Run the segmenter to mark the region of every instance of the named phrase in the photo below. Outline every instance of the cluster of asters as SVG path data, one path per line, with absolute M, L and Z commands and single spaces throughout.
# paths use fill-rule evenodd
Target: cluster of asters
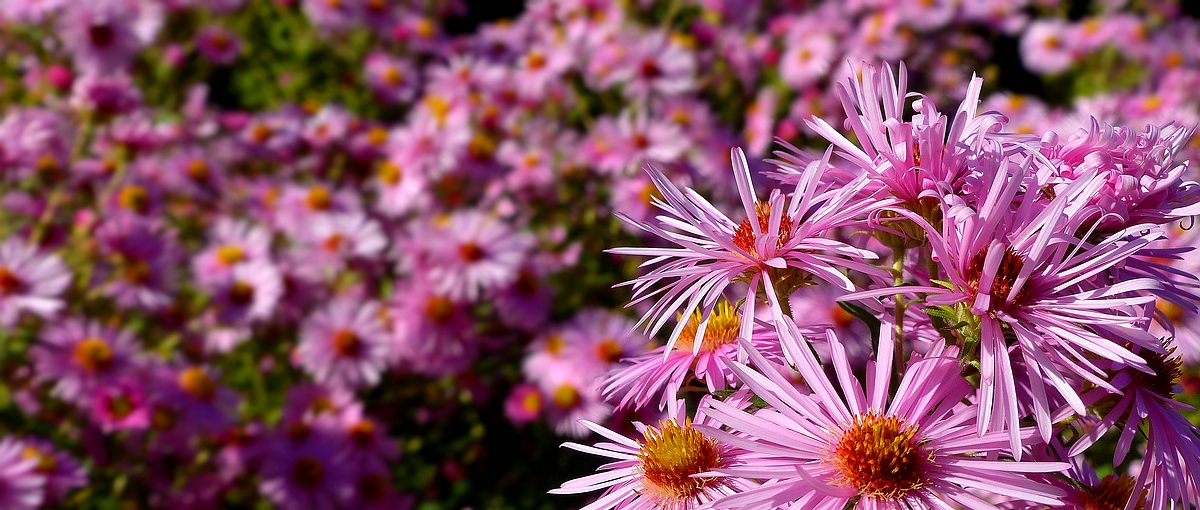
M 1194 360 L 1200 351 L 1198 338 L 1175 325 L 1181 311 L 1197 308 L 1194 236 L 1176 226 L 1200 213 L 1200 186 L 1179 156 L 1195 126 L 1151 125 L 1138 129 L 1093 121 L 1071 133 L 1011 133 L 1001 112 L 979 112 L 981 78 L 972 79 L 965 98 L 952 116 L 943 115 L 924 95 L 908 93 L 906 68 L 897 70 L 867 66 L 838 87 L 852 140 L 817 116 L 807 126 L 831 144 L 822 154 L 789 147 L 772 160 L 779 187 L 760 198 L 741 150 L 731 155 L 742 206 L 732 218 L 690 189 L 679 189 L 652 166 L 648 170 L 660 193 L 657 221 L 632 223 L 666 242 L 664 247 L 619 248 L 616 253 L 648 257 L 649 272 L 631 281 L 635 301 L 653 301 L 641 320 L 651 334 L 675 320 L 667 345 L 644 356 L 627 358 L 603 379 L 603 391 L 632 409 L 654 404 L 671 411 L 658 425 L 638 425 L 639 442 L 589 421 L 583 424 L 612 442 L 564 445 L 614 460 L 601 473 L 565 483 L 556 494 L 608 489 L 590 508 L 1030 508 L 1190 508 L 1200 503 L 1200 430 L 1182 414 L 1189 407 L 1176 400 L 1183 357 Z M 695 418 L 688 418 L 683 399 L 697 391 Z M 1117 438 L 1112 450 L 1091 451 L 1106 434 Z M 829 291 L 842 314 L 829 312 Z M 847 328 L 854 320 L 866 323 L 866 331 Z
M 394 421 L 428 423 L 501 397 L 507 420 L 579 438 L 596 432 L 615 442 L 581 449 L 620 459 L 600 475 L 564 486 L 565 493 L 613 487 L 595 506 L 840 506 L 851 500 L 935 505 L 943 495 L 971 507 L 1143 493 L 1148 504 L 1195 500 L 1195 434 L 1170 399 L 1176 356 L 1198 361 L 1187 235 L 1178 220 L 1194 212 L 1180 159 L 1196 112 L 1197 25 L 1170 2 L 1103 9 L 1051 41 L 1039 27 L 1068 14 L 1063 2 L 784 2 L 777 10 L 735 1 L 530 0 L 521 16 L 454 36 L 442 22 L 464 10 L 459 2 L 355 0 L 7 0 L 0 3 L 0 102 L 0 509 L 73 507 L 104 496 L 160 508 L 202 509 L 269 504 L 282 509 L 395 509 L 445 494 L 400 495 L 397 468 L 409 460 Z M 1145 88 L 1096 96 L 1064 111 L 1009 93 L 986 99 L 1013 118 L 976 114 L 980 87 L 965 77 L 990 58 L 991 38 L 1020 39 L 1020 56 L 1035 73 L 1080 72 L 1117 47 L 1121 72 L 1142 77 Z M 205 73 L 246 75 L 282 52 L 255 24 L 264 20 L 304 24 L 294 46 L 346 46 L 337 93 L 357 106 L 309 98 L 287 84 L 306 68 L 268 76 L 260 87 L 296 95 L 263 112 L 226 109 L 228 91 L 207 88 Z M 619 253 L 650 256 L 654 272 L 631 283 L 649 333 L 594 299 L 579 266 L 621 272 L 591 249 L 597 236 L 664 244 Z M 1120 434 L 1118 466 L 1136 444 L 1134 478 L 1100 479 L 1076 458 L 1109 433 Z M 909 119 L 904 84 L 848 62 L 908 59 L 931 88 Z M 787 152 L 772 164 L 760 162 L 774 138 L 833 141 L 836 153 Z M 612 432 L 634 413 L 656 417 L 638 442 Z M 767 168 L 785 187 L 758 201 L 750 175 Z M 951 125 L 933 105 L 964 90 L 969 97 Z M 689 414 L 679 389 L 722 395 Z M 468 469 L 456 457 L 435 468 L 438 479 L 461 480 Z M 1162 126 L 1143 131 L 1077 122 L 1080 111 L 1125 125 Z M 714 188 L 715 206 L 673 182 Z M 668 344 L 655 348 L 649 337 L 672 322 Z M 724 215 L 725 203 L 745 205 L 741 224 Z M 830 128 L 849 118 L 856 143 Z M 668 173 L 640 172 L 644 160 Z

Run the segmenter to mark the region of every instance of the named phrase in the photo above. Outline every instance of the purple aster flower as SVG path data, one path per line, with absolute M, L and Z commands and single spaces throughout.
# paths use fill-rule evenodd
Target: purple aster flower
M 121 307 L 159 310 L 172 303 L 173 287 L 178 283 L 176 278 L 177 246 L 172 243 L 170 234 L 161 221 L 120 212 L 99 226 L 96 234 L 102 250 L 112 262 L 103 266 L 97 271 L 94 280 L 103 293 L 113 297 Z M 133 204 L 145 199 L 139 198 L 127 198 Z
M 605 87 L 618 83 L 623 85 L 623 91 L 627 97 L 645 99 L 652 94 L 663 97 L 675 96 L 690 91 L 695 85 L 696 62 L 695 55 L 660 32 L 653 32 L 637 38 L 628 45 L 623 47 L 622 59 L 603 81 Z
M 1012 462 L 1006 434 L 999 432 L 978 434 L 975 422 L 979 407 L 963 403 L 973 388 L 963 377 L 954 352 L 934 349 L 925 357 L 911 360 L 893 396 L 888 397 L 893 377 L 891 325 L 882 326 L 877 361 L 868 364 L 865 389 L 854 376 L 836 335 L 829 334 L 836 380 L 827 375 L 789 317 L 778 323 L 781 341 L 811 393 L 802 393 L 759 353 L 747 345 L 756 370 L 732 361 L 729 366 L 752 392 L 771 406 L 752 412 L 710 399 L 700 408 L 729 431 L 703 425 L 699 428 L 713 439 L 746 449 L 743 466 L 713 468 L 714 474 L 760 480 L 767 482 L 714 503 L 713 508 L 768 508 L 799 503 L 811 508 L 843 508 L 856 503 L 873 508 L 944 508 L 948 501 L 970 508 L 990 507 L 976 491 L 1015 498 L 1028 504 L 1055 505 L 1065 491 L 1030 479 L 1029 474 L 1063 471 L 1070 465 L 1057 462 Z M 1018 432 L 1027 440 L 1035 434 L 1030 427 Z
M 736 181 L 746 218 L 738 224 L 690 189 L 683 193 L 652 166 L 648 172 L 663 197 L 654 204 L 666 213 L 658 218 L 662 226 L 627 221 L 679 247 L 670 248 L 619 248 L 610 251 L 617 254 L 652 257 L 645 265 L 657 265 L 651 272 L 622 285 L 631 285 L 635 294 L 631 306 L 651 298 L 657 299 L 640 321 L 652 336 L 682 308 L 684 318 L 699 309 L 703 315 L 692 347 L 696 353 L 702 345 L 711 312 L 728 286 L 738 280 L 749 283 L 742 312 L 740 338 L 749 338 L 759 292 L 765 290 L 768 301 L 778 310 L 777 285 L 786 297 L 792 290 L 817 278 L 849 291 L 856 288 L 838 266 L 877 275 L 880 271 L 860 261 L 877 257 L 874 253 L 825 237 L 827 231 L 857 222 L 873 206 L 854 198 L 868 182 L 863 178 L 838 189 L 821 189 L 819 182 L 828 158 L 809 165 L 790 200 L 776 189 L 765 203 L 758 200 L 751 186 L 750 172 L 743 153 L 735 148 L 732 154 Z M 679 319 L 663 352 L 669 355 L 688 321 Z
M 272 317 L 284 292 L 283 280 L 278 268 L 267 261 L 259 260 L 236 265 L 228 275 L 210 286 L 213 297 L 216 319 L 225 324 L 253 323 L 266 320 Z
M 43 502 L 45 477 L 37 471 L 38 465 L 38 459 L 24 456 L 22 445 L 17 441 L 11 438 L 0 439 L 0 507 L 13 510 L 35 510 L 40 507 Z
M 133 0 L 97 0 L 68 9 L 59 20 L 59 31 L 63 36 L 63 44 L 73 58 L 77 70 L 89 73 L 105 74 L 123 69 L 142 48 L 152 40 L 163 20 L 161 9 L 156 3 Z
M 0 124 L 0 160 L 11 168 L 5 172 L 14 174 L 10 178 L 23 178 L 39 173 L 51 173 L 64 171 L 69 167 L 73 133 L 70 123 L 59 113 L 44 109 L 32 108 L 19 108 L 8 113 Z
M 242 49 L 242 41 L 235 35 L 220 25 L 213 25 L 204 28 L 197 34 L 196 45 L 198 52 L 211 62 L 220 65 L 226 65 L 232 63 L 240 56 Z
M 1100 122 L 1092 117 L 1089 128 L 1081 129 L 1063 144 L 1042 148 L 1042 152 L 1055 164 L 1057 177 L 1063 182 L 1049 184 L 1053 187 L 1061 189 L 1077 178 L 1097 173 L 1104 177 L 1104 185 L 1087 203 L 1096 209 L 1087 213 L 1088 220 L 1101 219 L 1101 229 L 1111 231 L 1142 222 L 1163 224 L 1200 213 L 1200 183 L 1183 180 L 1189 165 L 1186 161 L 1180 164 L 1173 163 L 1191 139 L 1195 128 L 1180 128 L 1174 125 L 1150 126 L 1144 132 Z
M 1055 74 L 1066 70 L 1078 59 L 1072 39 L 1073 31 L 1069 30 L 1069 26 L 1065 21 L 1054 19 L 1039 19 L 1032 22 L 1021 38 L 1020 47 L 1022 62 L 1026 68 L 1032 71 L 1045 74 Z
M 352 120 L 351 114 L 343 108 L 334 104 L 323 105 L 320 110 L 306 121 L 301 137 L 311 148 L 320 151 L 344 143 L 347 138 Z
M 40 253 L 36 246 L 32 246 L 13 236 L 0 243 L 0 326 L 9 327 L 15 325 L 22 312 L 29 312 L 45 318 L 51 317 L 61 309 L 64 304 L 60 296 L 71 283 L 72 275 L 57 255 Z
M 323 183 L 314 183 L 308 186 L 289 184 L 279 191 L 276 208 L 273 219 L 275 225 L 284 232 L 293 235 L 301 235 L 318 215 L 334 212 L 352 212 L 361 210 L 359 194 L 350 188 L 337 189 Z
M 146 381 L 134 375 L 127 374 L 111 384 L 95 388 L 86 398 L 90 403 L 89 416 L 92 422 L 106 433 L 122 430 L 140 430 L 148 428 L 151 422 L 151 404 L 148 399 Z
M 63 6 L 67 4 L 67 0 L 10 0 L 0 6 L 0 14 L 10 22 L 39 24 L 50 16 L 57 13 Z
M 507 288 L 496 293 L 493 302 L 497 310 L 500 321 L 511 327 L 527 331 L 535 331 L 547 321 L 555 294 L 553 287 L 543 280 L 539 264 L 528 264 L 518 272 L 515 282 Z
M 366 83 L 375 98 L 386 104 L 408 103 L 414 99 L 419 89 L 419 77 L 416 67 L 408 61 L 394 57 L 382 52 L 374 52 L 367 55 L 364 63 Z
M 465 210 L 454 213 L 444 222 L 426 226 L 413 235 L 426 247 L 429 267 L 425 270 L 436 292 L 457 300 L 477 300 L 484 293 L 509 285 L 515 281 L 519 270 L 535 240 L 530 234 L 518 231 L 496 216 L 480 210 Z
M 323 31 L 348 31 L 360 23 L 363 4 L 363 0 L 303 0 L 302 4 L 304 12 L 314 26 Z
M 232 268 L 240 264 L 256 261 L 269 261 L 272 237 L 270 231 L 249 221 L 222 217 L 214 222 L 209 233 L 209 247 L 197 255 L 193 260 L 193 273 L 198 282 L 205 284 L 216 282 L 225 278 L 232 272 Z
M 293 426 L 284 431 L 281 436 L 274 438 L 262 463 L 260 489 L 264 496 L 284 510 L 339 510 L 353 489 L 351 471 L 344 465 L 341 454 L 343 443 L 328 427 L 314 426 Z
M 454 374 L 467 368 L 478 356 L 478 347 L 473 328 L 474 324 L 463 304 L 433 291 L 427 282 L 413 281 L 397 287 L 388 314 L 399 360 L 405 366 L 418 373 L 438 377 Z
M 661 409 L 677 398 L 677 393 L 691 374 L 712 392 L 724 390 L 735 382 L 734 375 L 725 365 L 725 361 L 737 359 L 738 349 L 738 336 L 741 330 L 740 315 L 727 301 L 721 301 L 711 313 L 705 335 L 698 349 L 693 345 L 702 317 L 699 309 L 692 314 L 672 350 L 666 353 L 666 347 L 659 347 L 647 353 L 625 359 L 621 366 L 613 370 L 604 377 L 603 394 L 608 399 L 621 397 L 618 408 L 632 407 L 637 410 L 659 397 Z M 751 338 L 753 344 L 774 359 L 782 359 L 778 341 L 773 331 L 757 328 Z
M 1050 399 L 1057 393 L 1080 415 L 1086 410 L 1075 389 L 1079 380 L 1112 389 L 1089 355 L 1149 371 L 1143 359 L 1129 350 L 1127 343 L 1156 353 L 1162 349 L 1150 333 L 1142 309 L 1154 301 L 1154 296 L 1132 294 L 1162 287 L 1154 278 L 1135 278 L 1115 283 L 1095 276 L 1120 266 L 1127 259 L 1163 235 L 1154 225 L 1136 225 L 1089 243 L 1075 239 L 1076 232 L 1089 231 L 1084 216 L 1071 209 L 1081 209 L 1105 182 L 1099 177 L 1080 178 L 1059 192 L 1052 201 L 1040 201 L 1041 192 L 1016 194 L 1027 182 L 1030 160 L 1019 166 L 1005 161 L 986 171 L 980 181 L 986 187 L 969 196 L 976 205 L 972 209 L 958 197 L 947 197 L 947 211 L 940 233 L 914 214 L 908 216 L 924 226 L 937 259 L 942 260 L 951 286 L 905 287 L 906 292 L 928 292 L 927 305 L 952 307 L 978 321 L 967 334 L 966 356 L 973 356 L 977 347 L 981 378 L 978 391 L 980 432 L 1009 429 L 1013 449 L 1019 448 L 1018 421 L 1023 415 L 1017 387 L 1028 387 L 1032 393 L 1026 403 L 1044 440 L 1050 436 Z M 857 293 L 859 297 L 894 294 L 895 288 Z M 1027 371 L 1014 371 L 1014 358 L 1022 361 Z
M 716 476 L 702 476 L 723 468 L 734 468 L 742 465 L 742 449 L 706 436 L 696 427 L 711 424 L 712 420 L 701 410 L 694 421 L 685 417 L 682 401 L 672 400 L 669 416 L 653 427 L 635 421 L 634 425 L 642 436 L 642 440 L 634 440 L 590 421 L 582 422 L 586 429 L 601 435 L 606 441 L 589 446 L 575 443 L 563 443 L 564 447 L 614 460 L 600 468 L 600 473 L 565 482 L 560 488 L 548 491 L 552 494 L 574 494 L 605 489 L 604 495 L 581 510 L 629 509 L 634 510 L 649 510 L 660 509 L 687 510 L 704 507 L 724 497 L 752 488 L 755 484 L 738 477 Z
M 394 357 L 391 337 L 385 329 L 378 304 L 349 297 L 340 297 L 312 315 L 301 326 L 300 341 L 295 354 L 296 360 L 318 383 L 351 388 L 373 387 Z
M 1145 434 L 1147 441 L 1140 471 L 1132 486 L 1131 495 L 1142 495 L 1144 489 L 1149 491 L 1145 496 L 1149 508 L 1168 508 L 1178 504 L 1188 507 L 1200 506 L 1200 483 L 1196 477 L 1200 470 L 1200 428 L 1190 422 L 1182 411 L 1194 411 L 1191 407 L 1174 399 L 1182 367 L 1181 358 L 1168 354 L 1142 352 L 1151 371 L 1146 372 L 1115 364 L 1110 384 L 1121 391 L 1115 393 L 1099 386 L 1081 395 L 1083 402 L 1099 409 L 1100 420 L 1079 431 L 1081 435 L 1066 453 L 1071 456 L 1077 455 L 1089 448 L 1102 436 L 1114 428 L 1121 431 L 1113 460 L 1114 467 L 1121 464 L 1128 454 L 1135 436 L 1141 431 Z M 1056 418 L 1069 418 L 1071 410 L 1065 409 L 1056 414 Z
M 140 347 L 132 332 L 123 330 L 119 331 L 96 322 L 72 317 L 48 325 L 39 336 L 40 342 L 31 348 L 30 354 L 33 360 L 37 378 L 42 381 L 55 383 L 54 394 L 65 400 L 83 404 L 87 396 L 99 388 L 113 384 L 136 366 L 135 360 Z
M 220 383 L 220 373 L 212 368 L 198 365 L 185 367 L 164 367 L 156 373 L 151 398 L 154 403 L 151 419 L 152 424 L 161 434 L 164 429 L 173 429 L 183 437 L 182 443 L 186 444 L 192 435 L 197 433 L 214 437 L 235 423 L 234 419 L 240 399 L 236 392 Z
M 317 281 L 334 276 L 345 268 L 348 262 L 355 260 L 370 260 L 382 253 L 387 244 L 387 240 L 379 223 L 359 212 L 350 213 L 329 213 L 315 214 L 302 230 L 296 233 L 294 257 L 304 263 L 297 265 L 298 274 L 307 277 L 312 281 Z
M 167 156 L 163 162 L 163 183 L 171 192 L 181 194 L 194 200 L 208 201 L 217 199 L 225 185 L 225 168 L 220 159 L 213 154 L 211 149 L 195 145 L 184 145 Z
M 392 159 L 381 161 L 378 171 L 378 178 L 375 182 L 378 192 L 378 198 L 375 204 L 375 209 L 382 215 L 389 218 L 395 218 L 413 211 L 425 210 L 431 206 L 432 198 L 430 191 L 431 184 L 424 174 L 405 169 Z
M 129 112 L 141 106 L 142 100 L 141 92 L 132 82 L 128 74 L 117 72 L 118 73 L 102 74 L 91 73 L 85 74 L 74 82 L 70 102 L 71 106 L 78 109 L 89 111 L 103 119 Z
M 70 490 L 85 486 L 87 482 L 87 470 L 81 466 L 80 462 L 67 453 L 60 450 L 50 441 L 38 438 L 26 438 L 21 441 L 22 445 L 22 458 L 36 460 L 36 473 L 45 477 L 45 503 L 61 502 Z

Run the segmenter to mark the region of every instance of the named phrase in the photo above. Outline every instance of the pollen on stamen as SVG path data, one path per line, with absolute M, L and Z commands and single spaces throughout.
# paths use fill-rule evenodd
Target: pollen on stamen
M 925 464 L 928 454 L 922 450 L 917 436 L 918 428 L 897 417 L 880 415 L 873 412 L 856 416 L 842 434 L 831 453 L 831 460 L 838 472 L 840 484 L 854 488 L 865 496 L 881 499 L 893 499 L 902 497 L 909 492 L 925 486 L 929 481 L 925 475 Z
M 711 313 L 700 348 L 700 352 L 713 352 L 721 346 L 736 342 L 740 331 L 741 323 L 739 314 L 728 302 L 722 301 L 716 305 Z M 674 348 L 684 352 L 691 353 L 695 351 L 695 341 L 702 318 L 701 310 L 697 310 L 691 316 L 681 332 Z
M 733 241 L 736 246 L 749 253 L 756 253 L 755 247 L 757 239 L 750 218 L 745 218 L 734 233 Z M 781 247 L 791 240 L 792 234 L 792 218 L 784 211 L 781 215 L 778 236 L 777 247 Z M 758 224 L 761 232 L 766 233 L 769 228 L 771 213 L 770 204 L 758 202 L 755 207 Z
M 691 476 L 704 473 L 723 466 L 722 450 L 719 443 L 693 428 L 689 419 L 681 425 L 674 421 L 662 421 L 657 429 L 647 427 L 638 456 L 639 463 L 636 469 L 641 477 L 642 493 L 657 501 L 662 508 L 675 508 L 684 502 L 696 500 L 706 492 L 722 483 L 721 478 L 697 478 Z

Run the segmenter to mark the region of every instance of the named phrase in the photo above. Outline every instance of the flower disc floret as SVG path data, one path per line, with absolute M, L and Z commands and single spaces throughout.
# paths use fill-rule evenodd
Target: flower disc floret
M 638 458 L 644 493 L 656 499 L 666 507 L 693 499 L 703 494 L 706 488 L 719 481 L 714 478 L 697 478 L 691 476 L 707 472 L 722 465 L 721 451 L 718 443 L 692 427 L 688 419 L 683 425 L 673 421 L 662 421 L 658 429 L 646 428 Z
M 865 495 L 882 499 L 902 498 L 906 493 L 924 486 L 927 482 L 923 466 L 926 457 L 918 441 L 918 427 L 908 424 L 899 417 L 869 413 L 856 416 L 840 437 L 833 450 L 833 461 L 841 475 L 843 483 L 853 487 Z

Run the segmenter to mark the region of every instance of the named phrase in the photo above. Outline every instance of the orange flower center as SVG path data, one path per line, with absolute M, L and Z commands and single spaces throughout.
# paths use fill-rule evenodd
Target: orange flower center
M 735 343 L 740 332 L 741 322 L 738 312 L 727 302 L 722 301 L 712 310 L 700 347 L 699 352 L 712 352 L 724 345 Z M 701 310 L 696 310 L 688 320 L 676 342 L 674 349 L 691 354 L 695 349 L 695 341 L 702 318 Z
M 131 184 L 123 187 L 119 193 L 118 198 L 118 203 L 122 206 L 128 209 L 139 213 L 143 213 L 147 211 L 149 207 L 149 195 L 146 189 L 138 185 Z
M 252 303 L 255 295 L 255 288 L 251 285 L 238 279 L 231 286 L 229 292 L 229 298 L 232 303 L 244 306 Z
M 1080 498 L 1080 506 L 1082 510 L 1123 510 L 1131 498 L 1135 484 L 1135 480 L 1127 475 L 1110 474 L 1100 481 L 1098 485 L 1089 491 L 1084 492 Z M 1132 510 L 1140 510 L 1144 509 L 1147 490 L 1144 489 Z
M 178 383 L 183 390 L 194 397 L 201 400 L 209 400 L 215 395 L 217 387 L 215 381 L 204 371 L 198 367 L 191 367 L 181 372 L 178 378 Z
M 564 409 L 570 409 L 576 407 L 580 402 L 581 398 L 578 389 L 572 385 L 568 384 L 561 384 L 555 391 L 553 395 L 553 400 L 556 405 Z
M 459 254 L 462 259 L 468 262 L 475 262 L 484 258 L 485 254 L 484 250 L 477 244 L 473 242 L 468 242 L 459 246 Z
M 613 339 L 607 339 L 597 345 L 595 350 L 597 357 L 607 363 L 615 363 L 621 359 L 623 352 L 622 347 Z
M 240 246 L 236 244 L 227 244 L 218 248 L 216 255 L 217 260 L 226 266 L 231 266 L 246 259 L 246 255 L 244 249 Z
M 426 316 L 432 321 L 436 323 L 445 323 L 450 319 L 454 311 L 454 307 L 452 301 L 444 297 L 436 296 L 429 299 L 426 304 Z
M 910 491 L 924 486 L 928 481 L 924 472 L 924 459 L 929 455 L 921 450 L 917 436 L 918 429 L 895 416 L 885 417 L 871 412 L 864 415 L 858 415 L 844 432 L 832 451 L 833 463 L 839 472 L 841 484 L 855 488 L 864 495 L 881 499 L 892 499 L 901 498 Z
M 325 186 L 317 185 L 309 189 L 306 201 L 309 207 L 314 210 L 328 210 L 332 204 L 332 197 L 330 191 Z
M 95 373 L 104 371 L 111 367 L 114 357 L 111 349 L 108 343 L 103 339 L 96 337 L 89 337 L 78 343 L 73 350 L 73 357 L 80 367 L 89 372 Z

